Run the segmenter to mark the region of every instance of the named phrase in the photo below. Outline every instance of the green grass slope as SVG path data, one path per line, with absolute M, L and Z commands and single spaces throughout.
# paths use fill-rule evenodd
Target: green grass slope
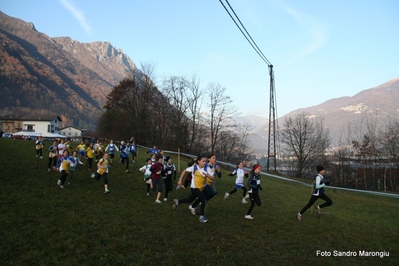
M 56 185 L 60 173 L 47 170 L 48 142 L 42 160 L 35 157 L 34 141 L 0 139 L 0 264 L 5 265 L 310 265 L 399 265 L 399 200 L 353 192 L 325 190 L 335 204 L 324 210 L 327 214 L 321 215 L 309 211 L 304 214 L 302 223 L 297 221 L 296 214 L 309 200 L 310 188 L 296 183 L 279 180 L 266 176 L 262 176 L 261 207 L 256 206 L 252 213 L 254 220 L 245 220 L 244 216 L 250 204 L 241 204 L 241 190 L 223 201 L 223 194 L 234 187 L 234 178 L 223 175 L 217 182 L 218 194 L 206 205 L 207 224 L 202 224 L 189 212 L 187 204 L 181 204 L 176 211 L 172 209 L 172 198 L 185 198 L 190 190 L 173 190 L 168 201 L 155 205 L 155 192 L 147 196 L 142 173 L 137 169 L 144 165 L 147 154 L 141 149 L 135 163 L 130 163 L 130 173 L 125 173 L 124 167 L 116 160 L 110 169 L 109 178 L 110 194 L 104 194 L 102 181 L 93 180 L 85 166 L 78 165 L 72 185 L 65 185 L 65 190 Z M 364 256 L 364 252 L 382 252 L 384 256 Z M 344 256 L 345 252 L 354 252 L 349 256 Z M 187 162 L 181 162 L 182 171 Z M 324 252 L 324 256 L 318 255 L 317 251 Z

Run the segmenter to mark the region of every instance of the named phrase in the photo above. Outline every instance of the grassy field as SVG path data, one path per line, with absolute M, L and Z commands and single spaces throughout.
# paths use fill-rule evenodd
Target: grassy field
M 49 144 L 47 141 L 43 160 L 35 158 L 34 141 L 0 139 L 0 264 L 5 265 L 310 265 L 399 265 L 399 199 L 327 189 L 327 193 L 334 202 L 333 206 L 325 209 L 326 214 L 320 215 L 309 211 L 304 214 L 302 223 L 297 221 L 296 214 L 309 200 L 310 188 L 299 184 L 263 176 L 261 196 L 262 206 L 254 208 L 252 215 L 255 220 L 245 220 L 244 216 L 250 204 L 241 204 L 240 191 L 223 201 L 223 194 L 233 188 L 235 178 L 224 175 L 217 182 L 219 193 L 207 204 L 206 213 L 208 223 L 202 224 L 189 212 L 187 204 L 181 205 L 176 210 L 172 210 L 172 199 L 186 197 L 190 190 L 173 190 L 168 201 L 161 204 L 155 204 L 155 194 L 146 195 L 143 174 L 137 170 L 143 165 L 147 156 L 143 150 L 139 150 L 139 157 L 130 166 L 130 173 L 125 173 L 124 167 L 116 161 L 110 170 L 109 179 L 110 194 L 104 194 L 102 181 L 93 180 L 85 166 L 79 165 L 72 184 L 62 189 L 56 185 L 60 173 L 47 170 Z M 389 252 L 389 256 L 361 256 L 360 251 Z M 348 252 L 355 252 L 357 256 L 336 256 Z M 324 253 L 325 257 L 317 254 L 318 250 Z

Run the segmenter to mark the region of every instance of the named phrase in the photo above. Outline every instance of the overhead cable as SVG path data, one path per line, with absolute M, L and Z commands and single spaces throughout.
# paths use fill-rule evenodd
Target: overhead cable
M 264 55 L 253 39 L 244 26 L 232 7 L 228 1 L 229 0 L 226 0 L 226 2 L 236 18 L 235 19 L 225 5 L 221 0 L 218 1 L 222 4 L 222 5 L 233 21 L 244 36 L 253 48 L 265 63 L 270 66 L 271 65 L 273 65 L 270 62 Z M 238 21 L 240 24 L 240 25 L 237 23 L 236 19 L 238 20 Z

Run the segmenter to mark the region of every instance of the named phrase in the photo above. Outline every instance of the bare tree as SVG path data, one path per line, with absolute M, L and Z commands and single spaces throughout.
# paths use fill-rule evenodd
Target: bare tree
M 201 132 L 205 132 L 205 130 L 201 114 L 201 110 L 203 97 L 203 93 L 200 89 L 200 81 L 194 74 L 190 80 L 189 87 L 189 94 L 188 101 L 190 102 L 190 106 L 188 116 L 190 122 L 189 129 L 190 138 L 188 146 L 188 152 L 193 151 L 193 147 L 197 148 L 196 152 L 204 150 L 204 144 L 205 140 Z
M 324 154 L 327 147 L 329 146 L 330 142 L 328 130 L 324 129 L 324 122 L 322 119 L 316 120 L 311 119 L 309 114 L 305 113 L 300 113 L 293 118 L 291 117 L 285 119 L 283 127 L 281 130 L 281 140 L 291 152 L 297 163 L 296 173 L 295 177 L 304 177 L 310 173 L 313 169 L 315 164 L 320 162 L 320 156 Z
M 235 163 L 238 161 L 245 159 L 249 156 L 249 152 L 250 146 L 248 137 L 253 129 L 252 125 L 244 123 L 245 124 L 238 124 L 228 125 L 223 127 L 222 131 L 219 132 L 218 141 L 216 146 L 218 158 L 226 162 Z
M 240 157 L 239 158 L 240 151 L 238 147 L 240 146 L 240 139 L 236 132 L 231 130 L 229 131 L 225 131 L 219 132 L 219 139 L 217 147 L 220 159 L 226 162 L 233 163 L 235 164 L 239 159 Z
M 363 189 L 373 189 L 378 188 L 380 180 L 378 174 L 380 173 L 379 169 L 380 165 L 378 162 L 380 161 L 380 153 L 377 146 L 378 142 L 377 130 L 379 125 L 378 115 L 372 115 L 364 114 L 361 120 L 355 127 L 354 137 L 352 142 L 354 150 L 354 154 L 357 159 L 357 167 L 356 172 L 359 178 L 363 174 Z M 362 173 L 358 171 L 362 169 Z
M 173 109 L 168 112 L 170 117 L 170 126 L 174 132 L 172 140 L 176 146 L 184 149 L 189 152 L 197 138 L 199 136 L 198 131 L 200 114 L 199 110 L 201 105 L 201 100 L 202 94 L 199 88 L 199 82 L 195 75 L 189 80 L 184 77 L 172 76 L 164 79 L 163 86 L 163 94 L 168 100 Z
M 251 148 L 249 137 L 254 129 L 254 126 L 246 122 L 237 125 L 236 128 L 237 136 L 239 137 L 238 152 L 238 157 L 241 158 L 247 158 L 251 151 L 252 146 Z
M 395 179 L 396 181 L 395 175 L 397 175 L 397 171 L 392 171 L 392 169 L 399 169 L 399 120 L 394 121 L 389 121 L 380 133 L 380 142 L 383 148 L 388 160 L 387 161 L 391 166 L 389 171 L 391 178 L 389 178 L 390 182 L 390 186 L 392 190 L 396 190 L 396 184 Z M 384 190 L 386 191 L 387 174 L 387 170 L 388 166 L 386 166 L 384 174 Z M 393 172 L 393 177 L 391 176 Z
M 168 101 L 171 106 L 166 115 L 169 122 L 169 127 L 171 134 L 168 141 L 174 143 L 176 148 L 184 148 L 187 146 L 189 134 L 188 133 L 188 119 L 187 114 L 190 107 L 190 103 L 187 95 L 189 83 L 184 77 L 173 76 L 164 79 L 163 83 L 162 92 Z
M 222 131 L 223 126 L 226 125 L 228 120 L 237 115 L 237 110 L 233 107 L 231 98 L 225 95 L 226 89 L 217 83 L 210 83 L 207 88 L 209 113 L 206 122 L 209 128 L 210 149 L 211 153 L 215 152 L 216 145 L 220 131 Z
M 334 183 L 338 186 L 344 187 L 348 186 L 351 179 L 353 173 L 351 163 L 352 163 L 351 158 L 352 153 L 351 136 L 351 124 L 349 123 L 348 125 L 343 127 L 340 131 L 340 135 L 338 138 L 338 142 L 334 151 L 334 156 L 337 163 L 334 168 L 333 179 L 334 177 Z

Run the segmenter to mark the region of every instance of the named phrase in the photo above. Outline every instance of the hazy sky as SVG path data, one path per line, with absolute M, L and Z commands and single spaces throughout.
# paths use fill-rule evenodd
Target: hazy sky
M 210 82 L 218 83 L 227 89 L 226 94 L 231 97 L 242 115 L 253 114 L 265 117 L 269 116 L 269 81 L 268 66 L 253 49 L 238 29 L 218 0 L 117 0 L 113 1 L 85 0 L 0 0 L 0 10 L 10 16 L 34 23 L 37 30 L 53 37 L 68 36 L 80 42 L 109 41 L 114 47 L 122 49 L 139 67 L 142 62 L 154 64 L 159 84 L 163 77 L 174 75 L 190 77 L 194 74 L 201 79 L 201 87 L 205 89 Z M 329 99 L 354 95 L 360 91 L 374 87 L 399 76 L 399 1 L 395 0 L 305 0 L 301 1 L 253 0 L 229 0 L 230 4 L 260 49 L 274 67 L 278 118 L 296 109 L 318 105 Z

